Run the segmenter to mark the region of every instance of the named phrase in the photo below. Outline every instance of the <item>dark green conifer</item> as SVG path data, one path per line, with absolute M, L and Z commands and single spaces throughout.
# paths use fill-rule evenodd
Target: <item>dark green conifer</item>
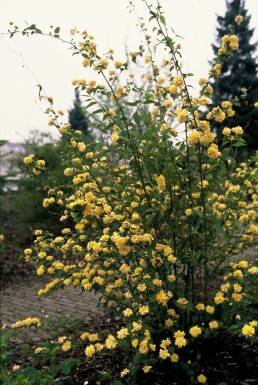
M 218 106 L 224 100 L 230 100 L 235 99 L 236 103 L 234 107 L 235 113 L 234 117 L 227 120 L 220 124 L 216 124 L 215 130 L 219 141 L 221 140 L 222 131 L 225 126 L 229 127 L 240 126 L 245 130 L 243 137 L 247 143 L 248 147 L 241 147 L 238 151 L 238 156 L 239 160 L 245 160 L 248 156 L 253 155 L 258 148 L 258 108 L 254 108 L 254 103 L 258 101 L 258 65 L 256 61 L 257 43 L 252 43 L 254 29 L 250 28 L 249 23 L 251 18 L 245 6 L 245 0 L 226 0 L 226 11 L 224 16 L 217 16 L 218 23 L 216 43 L 212 46 L 215 54 L 221 45 L 221 37 L 227 34 L 235 33 L 239 39 L 239 48 L 233 55 L 228 62 L 223 63 L 221 76 L 216 84 L 213 84 L 214 90 L 212 106 Z M 243 16 L 243 22 L 238 24 L 234 21 L 237 15 Z M 230 31 L 231 25 L 234 28 Z
M 80 98 L 79 92 L 80 91 L 76 90 L 75 95 L 74 105 L 72 109 L 68 111 L 69 117 L 69 122 L 71 125 L 72 129 L 81 131 L 85 137 L 85 138 L 90 136 L 88 126 L 87 120 L 84 112 L 82 106 Z

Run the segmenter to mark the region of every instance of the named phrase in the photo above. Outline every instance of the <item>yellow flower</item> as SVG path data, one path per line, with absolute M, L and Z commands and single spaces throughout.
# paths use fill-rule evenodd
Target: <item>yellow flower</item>
M 172 363 L 177 363 L 179 360 L 179 355 L 175 353 L 173 353 L 170 358 Z
M 117 330 L 117 335 L 119 339 L 123 339 L 130 334 L 129 333 L 129 332 L 127 328 L 124 328 L 120 329 L 118 332 Z
M 82 64 L 84 67 L 88 67 L 90 64 L 90 60 L 91 59 L 85 58 L 82 63 Z
M 129 368 L 128 370 L 127 368 L 123 370 L 120 374 L 121 378 L 122 377 L 126 376 L 129 372 Z
M 186 346 L 187 342 L 185 338 L 183 337 L 179 337 L 175 339 L 175 344 L 178 348 L 182 348 L 182 347 Z
M 243 294 L 237 293 L 232 293 L 232 295 L 231 296 L 234 301 L 238 302 L 242 300 L 243 296 Z
M 72 345 L 71 346 L 71 342 L 70 341 L 66 341 L 66 343 L 65 341 L 61 347 L 64 352 L 65 350 L 65 352 L 70 350 Z
M 166 306 L 167 302 L 169 298 L 165 292 L 166 291 L 162 290 L 160 292 L 156 294 L 156 301 L 163 306 Z
M 84 142 L 79 142 L 77 145 L 78 148 L 80 152 L 84 152 L 86 150 L 86 146 Z
M 139 310 L 139 314 L 144 315 L 149 313 L 149 309 L 148 305 L 144 305 L 140 307 Z
M 26 157 L 24 157 L 23 161 L 25 164 L 29 164 L 33 162 L 34 155 L 30 155 Z
M 167 339 L 163 340 L 162 341 L 160 345 L 160 346 L 162 349 L 166 349 L 170 344 L 171 346 L 171 341 L 168 337 Z
M 167 88 L 170 93 L 172 94 L 176 94 L 178 90 L 178 87 L 176 85 L 172 85 Z
M 217 145 L 213 143 L 208 149 L 207 152 L 208 157 L 212 159 L 214 159 L 218 158 L 221 154 L 221 152 L 219 152 L 218 147 Z
M 237 24 L 238 24 L 242 23 L 243 19 L 243 16 L 239 15 L 237 15 L 234 20 Z
M 149 350 L 148 346 L 148 342 L 146 339 L 144 340 L 140 343 L 139 350 L 139 352 L 142 354 L 146 354 L 148 351 Z
M 137 287 L 137 289 L 141 292 L 142 292 L 146 291 L 147 287 L 145 283 L 141 283 L 143 284 L 139 284 Z
M 39 275 L 39 276 L 44 274 L 45 270 L 44 266 L 43 265 L 39 265 L 41 266 L 37 269 L 37 275 Z
M 152 366 L 149 366 L 145 365 L 142 369 L 144 373 L 148 373 L 152 368 Z
M 87 153 L 86 154 L 86 158 L 88 159 L 92 159 L 94 156 L 93 152 L 89 152 Z
M 207 380 L 206 376 L 202 374 L 198 375 L 197 379 L 199 383 L 205 384 Z
M 205 305 L 203 303 L 199 303 L 196 305 L 196 309 L 200 311 L 205 310 Z
M 117 143 L 117 142 L 119 139 L 120 138 L 119 133 L 120 132 L 116 131 L 114 132 L 113 132 L 111 136 L 111 140 L 113 144 Z
M 163 192 L 165 188 L 166 184 L 166 183 L 165 179 L 163 175 L 159 175 L 155 177 L 156 182 L 158 186 L 158 189 L 159 193 Z
M 198 82 L 199 85 L 201 86 L 207 83 L 207 79 L 203 78 L 200 78 Z
M 99 67 L 105 69 L 108 67 L 108 60 L 105 58 L 101 58 L 99 62 Z
M 45 166 L 45 160 L 38 160 L 36 163 L 38 167 L 42 167 Z
M 217 329 L 219 326 L 218 322 L 214 320 L 214 321 L 209 322 L 209 328 L 212 329 Z
M 120 61 L 115 61 L 114 64 L 115 68 L 120 68 L 121 67 L 123 63 Z
M 159 357 L 164 360 L 169 357 L 170 357 L 170 354 L 167 349 L 160 349 L 159 353 Z
M 18 321 L 14 324 L 12 324 L 12 328 L 18 328 L 28 326 L 34 325 L 38 327 L 42 326 L 41 325 L 41 323 L 39 319 L 35 317 L 27 317 L 29 318 L 19 321 Z
M 85 355 L 88 357 L 92 357 L 95 353 L 95 349 L 94 345 L 90 345 L 86 347 L 85 351 Z
M 234 134 L 238 135 L 242 135 L 243 134 L 243 130 L 241 126 L 237 126 L 235 127 L 234 127 L 231 129 Z
M 188 142 L 189 146 L 192 146 L 200 142 L 201 135 L 202 134 L 198 131 L 195 130 L 190 133 L 189 132 L 188 138 Z
M 201 328 L 197 326 L 194 326 L 190 328 L 189 333 L 190 333 L 192 337 L 196 337 L 200 335 L 202 333 L 202 329 Z
M 258 267 L 254 266 L 248 269 L 249 274 L 253 274 L 251 275 L 256 274 L 258 273 Z
M 94 342 L 98 340 L 98 338 L 99 338 L 97 333 L 92 333 L 94 334 L 89 334 L 88 336 L 88 340 L 91 342 Z
M 184 298 L 180 298 L 177 300 L 177 304 L 180 306 L 184 306 L 187 305 L 188 302 L 189 301 Z
M 190 209 L 186 209 L 185 212 L 186 217 L 187 216 L 190 216 L 192 213 L 192 209 L 188 208 Z
M 116 115 L 115 111 L 112 109 L 110 107 L 107 113 L 108 119 L 113 119 Z
M 215 296 L 214 300 L 216 304 L 220 304 L 224 302 L 225 301 L 224 294 L 222 292 L 218 292 Z
M 173 81 L 173 84 L 178 87 L 182 85 L 183 85 L 184 79 L 182 75 L 179 75 L 175 76 L 175 77 Z
M 233 273 L 233 276 L 236 278 L 242 278 L 243 276 L 243 275 L 242 271 L 238 269 L 239 270 L 235 270 Z
M 176 112 L 177 118 L 180 123 L 182 123 L 186 121 L 187 117 L 187 113 L 185 109 L 178 109 Z
M 246 337 L 253 337 L 251 336 L 255 335 L 255 328 L 253 326 L 246 324 L 245 324 L 242 329 L 242 334 Z
M 116 338 L 114 336 L 110 335 L 109 335 L 106 340 L 105 343 L 106 348 L 108 349 L 112 349 L 116 348 L 117 344 Z
M 235 35 L 230 35 L 229 42 L 229 47 L 233 50 L 237 50 L 239 47 L 238 37 Z
M 44 350 L 46 350 L 46 348 L 44 347 L 39 347 L 35 349 L 35 354 L 39 354 L 40 353 Z
M 125 317 L 128 317 L 132 315 L 133 313 L 132 309 L 128 308 L 124 310 L 123 313 Z
M 180 330 L 178 330 L 173 334 L 174 338 L 178 338 L 183 337 L 185 336 L 185 332 Z

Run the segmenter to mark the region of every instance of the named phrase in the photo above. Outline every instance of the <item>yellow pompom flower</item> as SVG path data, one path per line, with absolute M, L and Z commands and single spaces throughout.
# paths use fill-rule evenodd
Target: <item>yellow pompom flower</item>
M 33 162 L 34 156 L 35 155 L 30 155 L 26 157 L 24 157 L 23 161 L 25 164 L 29 164 Z
M 175 346 L 179 347 L 177 348 L 181 348 L 185 346 L 186 346 L 187 342 L 185 338 L 183 337 L 179 337 L 175 339 Z
M 201 328 L 197 326 L 194 326 L 190 328 L 189 333 L 190 333 L 192 337 L 196 337 L 200 335 L 202 333 L 202 329 Z
M 152 368 L 152 366 L 148 365 L 150 366 L 145 365 L 142 369 L 144 373 L 148 373 Z
M 165 188 L 166 184 L 166 183 L 165 179 L 163 175 L 159 175 L 157 176 L 156 176 L 155 180 L 156 180 L 158 187 L 158 189 L 159 193 L 163 192 Z
M 139 311 L 139 314 L 144 315 L 148 314 L 149 313 L 149 309 L 148 305 L 144 305 L 140 307 L 138 311 Z
M 207 379 L 205 375 L 201 374 L 199 375 L 198 375 L 197 379 L 199 383 L 204 384 L 206 383 Z
M 198 143 L 200 142 L 201 134 L 199 131 L 191 131 L 193 132 L 189 133 L 188 138 L 188 142 L 189 146 L 193 146 Z
M 123 328 L 118 331 L 117 332 L 117 336 L 119 339 L 123 339 L 130 334 L 129 333 L 129 332 L 127 328 Z
M 214 320 L 215 321 L 210 321 L 209 324 L 209 328 L 212 329 L 217 329 L 219 326 L 218 322 Z
M 160 349 L 159 353 L 159 357 L 164 360 L 169 357 L 170 357 L 170 354 L 167 349 Z
M 126 376 L 129 372 L 129 369 L 125 368 L 127 369 L 123 369 L 125 370 L 121 371 L 120 376 L 122 377 Z
M 72 345 L 71 346 L 71 341 L 66 341 L 66 343 L 65 341 L 61 347 L 64 352 L 66 352 L 70 350 Z
M 255 328 L 253 326 L 246 324 L 242 327 L 242 334 L 246 337 L 251 337 L 255 335 Z
M 185 122 L 187 118 L 187 113 L 185 109 L 179 109 L 176 111 L 177 119 L 180 123 L 181 123 Z
M 222 153 L 218 150 L 218 146 L 216 144 L 212 143 L 208 149 L 207 152 L 208 157 L 212 159 L 214 159 L 218 158 L 221 154 Z
M 88 357 L 92 357 L 95 353 L 95 349 L 94 345 L 90 345 L 86 347 L 85 351 L 85 355 Z
M 243 16 L 241 15 L 237 15 L 234 20 L 237 24 L 238 24 L 242 23 L 243 19 Z
M 173 353 L 170 358 L 170 359 L 172 363 L 177 363 L 179 360 L 179 355 L 175 353 Z
M 117 345 L 117 342 L 115 337 L 111 335 L 109 335 L 106 340 L 105 343 L 106 348 L 109 349 L 115 349 Z

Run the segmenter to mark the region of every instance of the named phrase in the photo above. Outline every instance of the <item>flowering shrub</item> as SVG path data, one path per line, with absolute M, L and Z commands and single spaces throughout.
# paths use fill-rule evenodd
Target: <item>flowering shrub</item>
M 207 374 L 190 352 L 196 341 L 217 337 L 220 333 L 231 332 L 245 337 L 250 341 L 255 341 L 258 325 L 254 311 L 258 301 L 258 258 L 245 258 L 249 249 L 257 247 L 258 231 L 257 217 L 258 197 L 257 174 L 257 157 L 248 164 L 236 164 L 232 149 L 245 144 L 241 137 L 242 127 L 224 128 L 222 149 L 217 146 L 214 130 L 216 123 L 234 115 L 234 102 L 226 100 L 208 112 L 204 108 L 210 104 L 209 96 L 214 92 L 209 82 L 220 77 L 222 63 L 229 58 L 238 47 L 238 38 L 233 32 L 223 38 L 215 65 L 210 69 L 208 78 L 199 80 L 200 88 L 198 97 L 191 96 L 187 83 L 189 74 L 184 73 L 180 62 L 180 47 L 168 33 L 165 19 L 160 6 L 153 7 L 144 1 L 150 12 L 149 27 L 139 20 L 147 42 L 136 52 L 130 52 L 127 61 L 116 60 L 112 50 L 100 56 L 93 36 L 73 29 L 70 44 L 76 54 L 82 55 L 82 64 L 104 78 L 105 86 L 95 80 L 78 79 L 73 81 L 74 87 L 84 93 L 91 124 L 96 126 L 100 132 L 98 144 L 86 144 L 78 131 L 74 133 L 70 126 L 59 122 L 60 113 L 55 110 L 52 98 L 45 98 L 50 104 L 46 111 L 49 116 L 49 126 L 55 126 L 70 144 L 70 166 L 63 171 L 67 181 L 65 192 L 60 186 L 50 189 L 43 202 L 43 206 L 58 205 L 62 208 L 61 221 L 63 228 L 59 236 L 52 237 L 51 232 L 36 231 L 34 247 L 24 251 L 26 261 L 35 265 L 38 275 L 50 275 L 51 281 L 37 293 L 43 296 L 68 285 L 101 294 L 100 302 L 113 314 L 123 316 L 124 326 L 114 335 L 98 335 L 85 331 L 80 338 L 84 345 L 86 359 L 120 347 L 126 352 L 127 364 L 123 370 L 115 375 L 114 384 L 135 384 L 138 371 L 150 372 L 158 362 L 169 361 L 172 366 L 186 369 L 193 383 L 207 383 Z M 34 158 L 33 154 L 23 159 L 36 175 L 45 171 L 44 160 Z M 21 31 L 15 26 L 10 32 L 11 36 L 19 32 L 25 35 L 44 34 L 33 24 Z M 158 42 L 162 47 L 163 57 L 154 54 L 152 42 Z M 137 79 L 137 69 L 144 65 L 145 76 Z M 60 39 L 58 28 L 49 34 Z M 74 342 L 69 341 L 69 350 Z

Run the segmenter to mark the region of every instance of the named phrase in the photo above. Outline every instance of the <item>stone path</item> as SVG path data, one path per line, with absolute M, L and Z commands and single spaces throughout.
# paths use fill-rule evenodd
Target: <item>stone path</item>
M 37 276 L 30 276 L 30 278 L 26 278 L 22 281 L 11 284 L 7 287 L 2 289 L 0 306 L 1 312 L 1 325 L 6 324 L 8 328 L 15 322 L 26 318 L 30 316 L 33 317 L 43 318 L 47 315 L 55 314 L 56 316 L 65 317 L 86 321 L 93 318 L 96 319 L 105 313 L 98 305 L 98 296 L 91 292 L 83 292 L 82 294 L 80 289 L 71 287 L 67 287 L 61 289 L 47 297 L 40 297 L 36 294 L 40 288 L 44 288 L 47 281 Z

